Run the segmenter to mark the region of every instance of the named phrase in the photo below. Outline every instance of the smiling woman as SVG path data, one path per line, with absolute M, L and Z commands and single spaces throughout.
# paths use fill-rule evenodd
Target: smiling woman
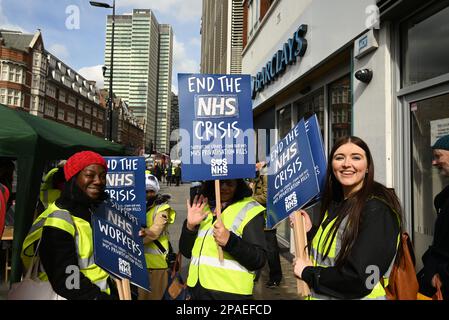
M 34 222 L 24 242 L 21 257 L 26 270 L 31 267 L 33 256 L 38 254 L 41 265 L 39 278 L 44 281 L 49 281 L 54 291 L 59 295 L 67 299 L 109 299 L 117 297 L 111 287 L 109 274 L 94 263 L 93 254 L 93 243 L 91 221 L 91 216 L 97 205 L 107 197 L 105 192 L 107 165 L 105 159 L 99 154 L 89 151 L 84 151 L 75 154 L 68 159 L 64 167 L 64 173 L 66 181 L 60 198 L 50 205 Z M 68 273 L 65 270 L 72 270 L 74 265 L 78 274 Z M 67 285 L 75 280 L 77 287 Z
M 397 245 L 402 223 L 400 204 L 394 192 L 374 180 L 374 165 L 370 150 L 364 141 L 357 137 L 351 136 L 340 139 L 334 146 L 329 157 L 326 184 L 323 194 L 319 227 L 315 228 L 308 222 L 308 232 L 313 231 L 309 260 L 297 258 L 294 269 L 295 275 L 303 279 L 311 287 L 311 299 L 386 299 L 386 293 L 380 281 L 382 277 L 388 279 L 390 273 L 397 254 Z M 300 211 L 310 223 L 310 218 L 305 211 Z

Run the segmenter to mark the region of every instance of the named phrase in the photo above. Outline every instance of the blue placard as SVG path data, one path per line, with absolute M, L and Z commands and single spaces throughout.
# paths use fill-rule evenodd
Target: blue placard
M 268 167 L 268 189 L 267 214 L 267 227 L 271 229 L 295 211 L 301 208 L 311 200 L 318 195 L 320 191 L 311 150 L 303 118 L 272 150 Z
M 254 134 L 251 93 L 251 80 L 249 75 L 189 74 L 178 74 L 181 148 L 182 174 L 182 181 L 215 180 L 245 178 L 253 178 L 255 174 L 255 138 Z
M 100 206 L 95 213 L 92 220 L 94 235 L 94 255 L 96 264 L 120 278 L 127 278 L 134 284 L 148 290 L 150 286 L 149 282 L 144 254 L 144 246 L 142 238 L 138 234 L 140 228 L 146 224 L 145 165 L 144 157 L 105 157 L 108 165 L 107 183 L 106 190 L 110 198 Z
M 95 263 L 112 274 L 119 278 L 127 278 L 132 283 L 144 289 L 149 290 L 150 286 L 144 253 L 144 246 L 142 238 L 137 235 L 141 227 L 135 224 L 136 217 L 129 212 L 117 209 L 121 206 L 108 200 L 99 207 L 95 215 L 92 216 L 92 221 L 94 236 L 94 253 Z
M 325 153 L 321 132 L 317 116 L 315 114 L 309 118 L 305 122 L 306 131 L 308 137 L 315 166 L 315 169 L 320 189 L 320 193 L 309 203 L 308 202 L 307 207 L 314 204 L 321 199 L 322 192 L 325 186 L 326 178 L 327 163 Z

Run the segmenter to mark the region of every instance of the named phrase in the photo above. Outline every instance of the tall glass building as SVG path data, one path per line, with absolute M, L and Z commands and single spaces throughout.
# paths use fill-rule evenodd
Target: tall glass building
M 148 9 L 134 9 L 132 15 L 115 15 L 113 74 L 113 93 L 128 103 L 134 115 L 144 124 L 145 140 L 145 147 L 149 153 L 149 146 L 160 152 L 168 152 L 168 130 L 170 123 L 169 109 L 171 94 L 172 46 L 172 28 L 168 25 L 160 25 L 152 11 Z M 109 78 L 112 31 L 112 14 L 107 19 L 105 55 L 105 64 L 107 69 L 105 76 L 105 88 L 109 88 Z

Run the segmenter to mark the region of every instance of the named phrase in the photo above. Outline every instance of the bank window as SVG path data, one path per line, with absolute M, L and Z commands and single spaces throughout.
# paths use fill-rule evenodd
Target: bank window
M 409 86 L 445 74 L 449 73 L 449 42 L 449 0 L 439 1 L 431 8 L 422 11 L 405 22 L 401 24 L 401 60 L 402 82 L 402 86 Z
M 288 105 L 283 108 L 279 110 L 278 109 L 277 117 L 278 123 L 277 127 L 278 129 L 279 139 L 283 139 L 291 129 L 292 127 L 291 106 L 292 105 Z
M 413 102 L 409 104 L 411 121 L 412 149 L 411 147 L 412 157 L 411 161 L 412 167 L 412 177 L 413 229 L 415 242 L 415 255 L 420 258 L 426 249 L 432 244 L 434 232 L 434 226 L 437 213 L 434 208 L 433 201 L 435 196 L 443 190 L 443 188 L 449 184 L 449 177 L 443 177 L 437 168 L 432 166 L 432 159 L 433 157 L 431 147 L 439 137 L 449 134 L 449 94 L 444 94 L 439 96 Z M 417 259 L 417 270 L 421 269 L 421 259 Z
M 352 111 L 352 107 L 350 83 L 350 79 L 348 75 L 330 84 L 329 88 L 330 106 L 329 104 L 330 116 L 330 132 L 329 130 L 331 144 L 330 149 L 339 138 L 352 134 L 351 129 Z
M 316 114 L 321 129 L 321 133 L 323 134 L 324 126 L 324 89 L 320 88 L 304 97 L 294 103 L 294 106 L 297 110 L 297 122 L 303 118 L 308 118 L 314 114 Z

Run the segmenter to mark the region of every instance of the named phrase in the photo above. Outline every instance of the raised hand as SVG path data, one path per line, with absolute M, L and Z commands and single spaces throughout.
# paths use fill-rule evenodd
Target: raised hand
M 207 203 L 207 198 L 203 197 L 203 195 L 199 196 L 201 197 L 195 196 L 192 205 L 190 205 L 190 202 L 188 198 L 187 201 L 187 227 L 190 231 L 194 231 L 196 227 L 196 226 L 200 224 L 202 220 L 204 220 L 208 214 L 204 209 Z

